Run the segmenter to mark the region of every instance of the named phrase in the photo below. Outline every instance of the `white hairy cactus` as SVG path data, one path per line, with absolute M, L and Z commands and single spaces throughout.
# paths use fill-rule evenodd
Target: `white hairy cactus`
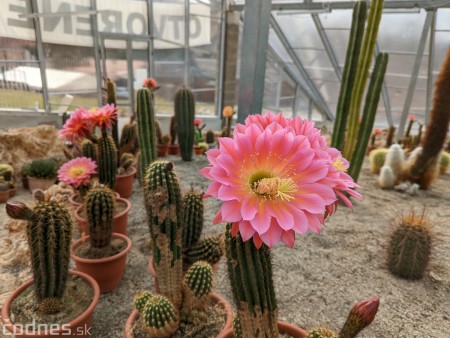
M 386 155 L 385 166 L 387 166 L 391 168 L 393 174 L 394 174 L 395 179 L 396 181 L 401 173 L 402 173 L 403 167 L 405 160 L 405 156 L 404 151 L 399 144 L 395 144 L 391 145 L 387 154 Z
M 394 187 L 396 181 L 396 177 L 391 167 L 386 165 L 385 165 L 381 168 L 380 173 L 378 179 L 378 183 L 381 188 L 390 188 Z

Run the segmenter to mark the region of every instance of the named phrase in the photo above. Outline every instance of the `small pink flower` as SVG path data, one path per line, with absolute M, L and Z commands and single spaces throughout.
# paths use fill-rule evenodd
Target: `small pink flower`
M 90 110 L 86 116 L 87 121 L 92 125 L 101 128 L 104 126 L 107 128 L 111 128 L 113 124 L 117 118 L 117 107 L 113 104 L 107 104 L 99 108 L 95 108 Z
M 409 121 L 413 122 L 414 121 L 415 121 L 416 116 L 412 114 L 411 113 L 408 117 Z
M 194 125 L 198 127 L 202 125 L 202 120 L 199 118 L 195 118 L 194 121 Z
M 155 79 L 151 78 L 146 78 L 143 83 L 143 86 L 149 88 L 147 89 L 153 90 L 157 87 L 157 83 Z
M 77 108 L 71 115 L 71 117 L 67 120 L 59 134 L 62 138 L 63 137 L 72 142 L 75 142 L 88 136 L 91 132 L 93 127 L 88 123 L 87 118 L 89 112 L 84 108 Z
M 63 182 L 76 188 L 82 185 L 85 185 L 89 182 L 91 175 L 96 174 L 97 164 L 89 158 L 85 157 L 77 157 L 62 165 L 58 171 L 58 179 Z
M 382 130 L 378 128 L 377 127 L 374 131 L 375 136 L 376 135 L 378 135 L 382 134 Z

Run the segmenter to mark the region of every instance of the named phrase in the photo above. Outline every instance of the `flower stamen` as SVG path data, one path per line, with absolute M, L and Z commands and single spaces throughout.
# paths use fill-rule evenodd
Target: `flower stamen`
M 255 193 L 271 199 L 278 198 L 284 201 L 290 201 L 295 198 L 291 195 L 298 190 L 297 186 L 292 178 L 287 178 L 283 179 L 275 177 L 270 178 L 263 178 L 253 183 L 252 188 Z
M 342 159 L 343 158 L 339 156 L 332 164 L 336 169 L 342 172 L 346 172 L 347 171 L 345 163 Z

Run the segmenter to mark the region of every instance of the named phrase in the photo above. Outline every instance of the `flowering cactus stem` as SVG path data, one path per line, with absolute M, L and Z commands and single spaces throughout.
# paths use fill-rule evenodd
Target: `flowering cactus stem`
M 269 248 L 265 244 L 258 250 L 252 241 L 243 242 L 240 233 L 233 237 L 230 230 L 232 224 L 227 224 L 226 240 L 227 262 L 229 275 L 243 338 L 264 337 L 278 337 L 277 318 L 277 307 L 272 276 L 272 268 Z

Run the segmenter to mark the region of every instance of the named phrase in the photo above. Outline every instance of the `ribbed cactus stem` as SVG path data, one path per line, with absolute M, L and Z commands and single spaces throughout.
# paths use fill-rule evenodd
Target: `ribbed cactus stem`
M 393 141 L 395 135 L 396 127 L 392 125 L 393 126 L 390 126 L 388 130 L 388 134 L 386 139 L 386 143 L 385 147 L 388 148 L 392 145 Z
M 106 81 L 106 92 L 107 96 L 106 100 L 107 104 L 112 104 L 117 107 L 116 96 L 116 85 L 114 81 L 108 78 Z M 118 121 L 118 117 L 113 119 L 112 124 L 112 137 L 117 149 L 119 146 L 119 142 Z
M 153 250 L 154 264 L 158 277 L 160 288 L 160 293 L 170 299 L 173 304 L 178 308 L 181 306 L 182 300 L 181 290 L 182 274 L 182 258 L 181 253 L 182 243 L 183 225 L 182 202 L 178 180 L 173 169 L 173 163 L 166 161 L 155 161 L 148 167 L 144 181 L 144 189 L 149 226 L 153 244 Z
M 203 215 L 204 211 L 203 198 L 203 193 L 197 192 L 192 190 L 186 193 L 183 198 L 184 219 L 183 242 L 183 250 L 189 250 L 193 245 L 197 243 L 201 235 L 203 228 L 204 219 Z
M 338 101 L 331 145 L 337 149 L 342 150 L 344 146 L 345 135 L 349 109 L 350 108 L 352 89 L 354 85 L 356 72 L 364 33 L 364 29 L 367 13 L 367 3 L 364 1 L 357 1 L 354 6 L 353 11 L 353 15 L 348 44 L 340 91 Z
M 167 338 L 173 335 L 178 329 L 180 321 L 179 315 L 177 310 L 170 301 L 170 300 L 163 296 L 159 295 L 156 295 L 148 300 L 141 312 L 141 322 L 143 325 L 145 331 L 153 338 Z
M 97 145 L 98 162 L 99 182 L 113 188 L 115 185 L 116 176 L 118 160 L 117 156 L 117 149 L 113 140 L 112 137 L 107 134 L 105 128 L 102 132 L 102 137 L 99 138 Z
M 40 311 L 45 314 L 52 314 L 58 312 L 61 306 L 61 300 L 64 293 L 68 276 L 68 272 L 70 257 L 70 251 L 72 220 L 70 213 L 63 202 L 54 197 L 46 198 L 44 194 L 37 194 L 37 202 L 33 209 L 31 209 L 22 204 L 15 202 L 7 204 L 6 209 L 9 216 L 20 219 L 25 219 L 28 221 L 27 230 L 27 238 L 30 249 L 30 254 L 32 269 L 34 280 L 34 289 Z
M 224 254 L 224 245 L 222 235 L 217 235 L 215 236 L 207 237 L 199 241 L 188 249 L 183 248 L 184 250 L 184 259 L 187 264 L 191 264 L 200 261 L 205 261 L 212 265 L 216 265 Z
M 98 185 L 91 188 L 85 197 L 84 202 L 84 208 L 85 208 L 89 225 L 90 239 L 90 245 L 94 248 L 101 248 L 110 245 L 111 238 L 113 227 L 113 220 L 115 208 L 115 197 L 113 191 L 105 186 Z
M 82 154 L 83 156 L 91 159 L 96 162 L 98 161 L 97 151 L 97 147 L 96 146 L 91 140 L 85 139 L 82 143 L 81 145 L 82 149 Z
M 183 300 L 183 308 L 188 311 L 196 310 L 205 308 L 206 305 L 213 287 L 213 271 L 211 266 L 206 262 L 196 262 L 187 270 L 183 283 L 183 291 L 184 295 Z
M 356 181 L 357 181 L 362 165 L 369 140 L 375 119 L 380 96 L 388 61 L 388 53 L 379 53 L 376 58 L 376 61 L 373 73 L 370 81 L 363 112 L 362 120 L 358 135 L 358 141 L 355 147 L 349 170 L 349 175 Z
M 356 70 L 355 79 L 351 94 L 351 100 L 347 125 L 347 134 L 343 154 L 345 158 L 352 158 L 355 147 L 358 142 L 357 135 L 358 137 L 359 125 L 360 109 L 365 89 L 370 65 L 372 60 L 378 32 L 379 25 L 381 18 L 384 5 L 384 0 L 375 0 L 371 2 L 370 12 L 368 18 L 367 27 L 364 36 L 360 56 L 359 54 L 358 66 Z
M 257 249 L 251 240 L 243 242 L 239 233 L 234 238 L 231 233 L 231 224 L 227 224 L 226 237 L 227 266 L 233 294 L 241 327 L 243 338 L 266 337 L 278 337 L 278 332 L 277 323 L 278 313 L 272 276 L 272 268 L 270 250 L 264 243 L 260 249 Z
M 137 146 L 136 148 L 137 138 L 137 127 L 136 123 L 128 123 L 123 126 L 120 140 L 119 145 L 120 154 L 127 153 L 135 153 Z
M 155 296 L 154 294 L 148 291 L 141 291 L 135 296 L 134 301 L 134 305 L 136 309 L 138 312 L 142 312 L 146 304 L 151 298 Z
M 152 93 L 146 88 L 140 88 L 137 93 L 137 114 L 138 136 L 140 151 L 139 171 L 141 179 L 144 176 L 147 168 L 157 158 L 155 128 L 155 114 L 152 101 Z
M 170 144 L 174 145 L 176 142 L 177 136 L 177 132 L 176 117 L 174 116 L 172 116 L 170 122 L 170 132 L 171 140 Z
M 183 161 L 191 161 L 192 157 L 195 131 L 194 125 L 195 111 L 195 103 L 193 94 L 191 90 L 187 88 L 182 88 L 176 93 L 175 100 L 175 115 L 176 119 L 178 140 L 180 147 L 180 153 Z

